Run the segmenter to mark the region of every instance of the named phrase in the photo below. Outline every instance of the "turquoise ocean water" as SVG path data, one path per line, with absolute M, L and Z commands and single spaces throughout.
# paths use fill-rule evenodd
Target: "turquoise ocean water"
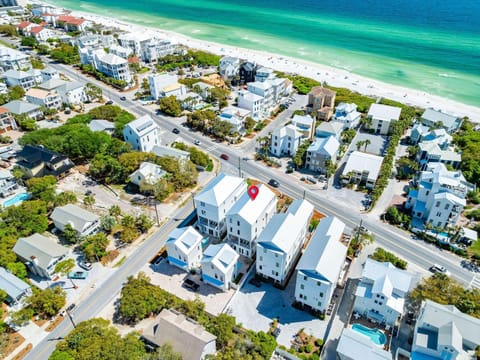
M 474 0 L 346 0 L 188 0 L 51 0 L 55 5 L 116 18 L 133 23 L 175 31 L 195 38 L 242 47 L 272 52 L 319 63 L 350 71 L 356 74 L 393 84 L 424 91 L 480 107 L 480 1 Z

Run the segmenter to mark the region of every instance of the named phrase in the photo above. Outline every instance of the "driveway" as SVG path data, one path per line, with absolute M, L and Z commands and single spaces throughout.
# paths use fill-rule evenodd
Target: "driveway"
M 289 348 L 295 335 L 302 329 L 307 333 L 319 338 L 323 338 L 325 333 L 329 318 L 323 321 L 313 316 L 307 312 L 293 308 L 292 304 L 294 300 L 295 283 L 295 279 L 293 276 L 284 291 L 274 287 L 270 284 L 262 282 L 259 288 L 251 284 L 247 280 L 235 296 L 229 306 L 228 313 L 236 317 L 238 323 L 240 323 L 246 328 L 251 330 L 268 332 L 272 321 L 276 318 L 279 322 L 281 332 L 277 339 L 278 343 Z

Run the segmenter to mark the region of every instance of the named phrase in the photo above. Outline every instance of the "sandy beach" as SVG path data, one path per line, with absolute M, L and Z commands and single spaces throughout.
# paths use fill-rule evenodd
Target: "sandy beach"
M 208 51 L 220 55 L 227 55 L 251 61 L 263 66 L 269 67 L 279 71 L 293 73 L 312 78 L 336 87 L 342 87 L 351 89 L 365 95 L 372 95 L 391 99 L 399 102 L 424 108 L 433 108 L 462 117 L 467 116 L 473 121 L 480 122 L 480 108 L 458 102 L 420 91 L 393 85 L 373 80 L 353 74 L 347 71 L 315 63 L 304 61 L 300 59 L 287 57 L 275 54 L 215 43 L 191 38 L 181 34 L 165 30 L 126 23 L 113 18 L 77 11 L 72 11 L 72 15 L 109 26 L 115 27 L 128 32 L 154 33 L 160 38 L 165 38 L 192 48 Z M 24 6 L 30 1 L 20 0 L 18 4 Z

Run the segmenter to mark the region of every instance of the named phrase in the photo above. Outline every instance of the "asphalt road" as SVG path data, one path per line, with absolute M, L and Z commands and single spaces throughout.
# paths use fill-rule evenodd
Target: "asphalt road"
M 134 275 L 148 262 L 155 256 L 165 243 L 168 235 L 180 223 L 174 219 L 182 219 L 187 217 L 193 210 L 193 205 L 191 201 L 182 208 L 178 210 L 172 218 L 149 238 L 132 254 L 127 259 L 119 268 L 102 286 L 97 289 L 71 312 L 74 322 L 77 323 L 96 317 L 100 311 L 108 305 L 120 291 L 124 283 L 129 276 Z M 24 359 L 34 359 L 43 360 L 48 359 L 49 355 L 55 350 L 56 343 L 73 329 L 73 325 L 66 317 L 58 327 L 53 331 L 28 354 Z
M 243 175 L 253 177 L 266 182 L 272 178 L 278 179 L 281 184 L 278 190 L 294 198 L 304 198 L 311 202 L 319 211 L 328 216 L 336 216 L 351 229 L 358 225 L 362 219 L 364 225 L 373 233 L 377 244 L 393 252 L 410 263 L 414 263 L 423 268 L 428 269 L 434 262 L 444 266 L 450 271 L 453 278 L 466 284 L 470 284 L 474 275 L 460 267 L 460 259 L 449 253 L 443 253 L 436 248 L 411 239 L 409 234 L 382 222 L 357 213 L 339 203 L 333 203 L 321 197 L 321 193 L 309 190 L 304 187 L 286 174 L 279 179 L 278 175 L 263 165 L 245 158 L 246 152 L 241 149 L 214 142 L 198 133 L 181 128 L 180 136 L 188 141 L 201 140 L 202 148 L 217 157 L 224 153 L 230 156 L 229 162 L 222 161 L 226 169 L 240 168 Z M 95 317 L 120 291 L 124 282 L 128 276 L 133 275 L 153 257 L 163 245 L 168 234 L 178 223 L 171 220 L 150 238 L 133 254 L 126 261 L 110 278 L 103 287 L 99 288 L 73 310 L 74 321 L 79 322 Z M 105 96 L 120 104 L 136 115 L 151 115 L 162 128 L 170 131 L 179 125 L 170 118 L 156 115 L 151 111 L 129 100 L 121 101 L 118 93 L 105 85 L 75 72 L 72 68 L 57 64 L 49 64 L 72 79 L 95 83 L 102 89 Z M 66 336 L 72 329 L 72 325 L 68 320 L 64 320 L 50 335 L 36 346 L 25 359 L 47 359 L 55 347 L 56 339 Z M 193 210 L 190 201 L 187 206 L 179 210 L 173 218 L 184 218 Z

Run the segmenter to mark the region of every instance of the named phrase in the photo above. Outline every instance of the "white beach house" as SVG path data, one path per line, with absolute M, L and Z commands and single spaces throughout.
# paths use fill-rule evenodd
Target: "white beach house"
M 316 311 L 323 312 L 327 309 L 332 297 L 341 273 L 347 253 L 347 247 L 341 242 L 345 228 L 345 224 L 336 217 L 328 217 L 321 220 L 318 226 L 296 268 L 297 273 L 296 277 L 295 296 L 295 300 L 307 307 Z
M 388 262 L 381 263 L 371 259 L 367 259 L 362 273 L 362 277 L 355 294 L 354 311 L 373 321 L 380 323 L 384 325 L 394 326 L 397 321 L 403 315 L 406 296 L 409 289 L 412 277 L 407 271 L 396 268 L 395 266 Z
M 277 196 L 266 186 L 262 184 L 258 186 L 259 192 L 254 201 L 246 191 L 245 191 L 226 215 L 227 239 L 230 245 L 241 255 L 248 257 L 252 257 L 256 250 L 256 240 L 276 212 Z
M 288 278 L 289 273 L 292 271 L 305 242 L 309 224 L 314 208 L 312 204 L 305 200 L 295 200 L 289 207 L 286 213 L 275 214 L 257 240 L 257 250 L 256 273 L 279 284 L 283 284 Z
M 149 115 L 145 115 L 127 124 L 126 125 L 123 131 L 124 140 L 132 145 L 132 148 L 139 151 L 148 152 L 152 151 L 153 147 L 160 144 L 159 137 L 159 127 Z
M 289 125 L 274 129 L 271 135 L 270 147 L 270 151 L 273 155 L 278 157 L 287 156 L 294 156 L 304 137 L 302 133 L 298 131 L 294 125 L 290 124 Z
M 202 248 L 202 244 L 203 236 L 190 226 L 189 227 L 177 228 L 172 231 L 169 235 L 166 242 L 166 248 L 168 256 L 167 259 L 169 263 L 183 270 L 188 271 L 192 269 L 199 268 L 203 253 Z
M 247 185 L 244 179 L 222 173 L 220 173 L 217 177 L 210 182 L 203 190 L 194 197 L 194 201 L 197 212 L 198 220 L 197 224 L 201 232 L 206 235 L 212 236 L 216 238 L 222 238 L 226 232 L 227 228 L 225 219 L 227 214 L 237 201 L 247 190 Z
M 223 244 L 210 245 L 204 252 L 203 258 L 201 262 L 202 278 L 204 282 L 222 290 L 226 291 L 230 289 L 232 283 L 238 275 L 239 256 L 236 251 L 224 242 Z

